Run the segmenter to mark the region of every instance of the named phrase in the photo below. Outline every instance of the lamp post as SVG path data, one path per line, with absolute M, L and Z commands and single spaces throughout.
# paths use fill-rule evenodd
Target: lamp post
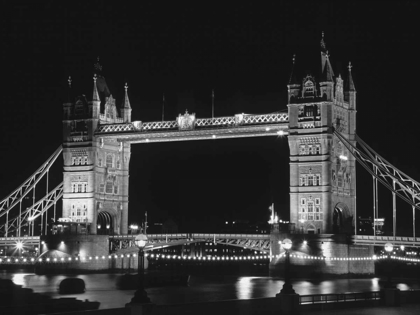
M 292 245 L 292 241 L 289 239 L 283 239 L 285 240 L 279 242 L 286 252 L 285 261 L 285 265 L 284 272 L 285 270 L 284 278 L 285 282 L 281 291 L 280 290 L 280 294 L 295 294 L 295 292 L 290 282 L 290 254 L 289 250 L 291 249 Z
M 392 273 L 391 266 L 391 253 L 393 250 L 393 245 L 390 243 L 386 243 L 385 246 L 385 250 L 387 253 L 387 283 L 385 284 L 385 288 L 393 288 L 391 280 L 391 271 Z
M 138 234 L 135 238 L 134 242 L 139 249 L 138 260 L 138 287 L 133 298 L 131 300 L 130 304 L 141 304 L 150 303 L 150 300 L 144 288 L 144 252 L 143 250 L 147 243 L 148 239 L 146 235 L 142 234 Z

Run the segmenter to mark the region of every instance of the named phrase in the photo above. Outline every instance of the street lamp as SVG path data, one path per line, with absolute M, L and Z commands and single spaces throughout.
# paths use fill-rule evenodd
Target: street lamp
M 292 241 L 289 239 L 285 239 L 281 242 L 279 242 L 286 252 L 285 262 L 285 266 L 284 271 L 285 269 L 284 280 L 285 282 L 281 291 L 280 290 L 280 294 L 295 294 L 295 292 L 290 282 L 290 254 L 289 250 L 291 249 L 292 245 Z
M 148 239 L 145 234 L 138 234 L 135 238 L 134 242 L 139 249 L 138 260 L 138 287 L 133 298 L 131 300 L 130 304 L 141 304 L 150 303 L 150 299 L 147 295 L 147 293 L 144 288 L 144 252 L 143 250 L 147 243 Z

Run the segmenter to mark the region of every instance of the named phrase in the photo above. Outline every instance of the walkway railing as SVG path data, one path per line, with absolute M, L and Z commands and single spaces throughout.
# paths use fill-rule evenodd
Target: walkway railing
M 371 292 L 353 292 L 349 293 L 329 294 L 300 295 L 299 300 L 300 298 L 299 304 L 312 304 L 329 303 L 348 302 L 357 301 L 376 300 L 380 300 L 381 296 L 380 291 L 373 291 Z

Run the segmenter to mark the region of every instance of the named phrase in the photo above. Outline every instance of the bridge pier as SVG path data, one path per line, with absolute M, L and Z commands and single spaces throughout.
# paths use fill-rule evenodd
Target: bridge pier
M 290 259 L 291 263 L 291 276 L 297 278 L 307 277 L 314 278 L 327 275 L 336 276 L 367 276 L 375 274 L 374 261 L 371 259 L 374 254 L 374 247 L 370 245 L 355 245 L 351 243 L 351 239 L 346 235 L 342 234 L 290 234 L 275 232 L 271 234 L 271 252 L 274 257 L 270 259 L 269 270 L 270 277 L 282 277 L 284 266 L 284 250 L 280 248 L 279 241 L 288 238 L 292 240 L 293 245 L 290 251 L 291 255 Z M 283 255 L 279 257 L 276 256 Z

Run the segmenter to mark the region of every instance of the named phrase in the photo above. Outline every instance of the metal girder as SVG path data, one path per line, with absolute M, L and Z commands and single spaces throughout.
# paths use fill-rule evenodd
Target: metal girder
M 288 113 L 271 113 L 273 114 L 257 115 L 238 114 L 234 116 L 199 119 L 195 119 L 194 115 L 187 117 L 187 128 L 182 122 L 185 117 L 180 117 L 174 121 L 149 122 L 143 123 L 140 121 L 130 123 L 114 124 L 106 124 L 98 126 L 95 135 L 104 139 L 109 138 L 117 139 L 117 141 L 134 143 L 159 142 L 179 141 L 230 138 L 285 135 L 288 134 Z
M 26 222 L 27 222 L 22 224 L 25 225 L 31 221 L 35 220 L 37 217 L 45 212 L 61 198 L 63 194 L 63 182 L 62 182 L 52 190 L 49 194 L 45 196 L 33 205 L 22 211 L 20 218 L 21 222 Z M 18 224 L 19 216 L 17 216 L 4 224 L 0 226 L 0 231 L 8 225 L 8 232 L 13 232 L 18 228 Z M 13 227 L 12 229 L 9 227 Z
M 383 246 L 387 243 L 391 242 L 394 246 L 403 245 L 409 247 L 420 247 L 420 237 L 406 237 L 380 236 L 360 235 L 353 235 L 353 243 L 358 244 L 372 245 Z
M 35 186 L 42 178 L 50 168 L 55 161 L 62 152 L 62 146 L 60 145 L 56 150 L 38 170 L 37 170 L 18 188 L 1 201 L 0 202 L 0 217 L 4 216 L 7 213 L 25 197 Z
M 337 137 L 346 147 L 349 151 L 363 167 L 389 190 L 397 195 L 406 202 L 411 205 L 420 210 L 420 183 L 416 181 L 398 169 L 378 154 L 364 142 L 361 138 L 356 135 L 355 139 L 361 148 L 358 148 L 342 135 L 336 131 L 333 132 Z
M 173 246 L 203 242 L 213 242 L 213 243 L 239 247 L 268 253 L 270 248 L 270 235 L 266 234 L 212 234 L 190 233 L 179 233 L 175 234 L 148 234 L 148 244 L 145 248 L 145 250 L 149 250 Z M 130 241 L 134 240 L 135 235 L 119 235 L 117 236 L 110 236 L 109 239 L 113 242 L 118 241 L 123 242 L 123 247 L 127 246 Z

